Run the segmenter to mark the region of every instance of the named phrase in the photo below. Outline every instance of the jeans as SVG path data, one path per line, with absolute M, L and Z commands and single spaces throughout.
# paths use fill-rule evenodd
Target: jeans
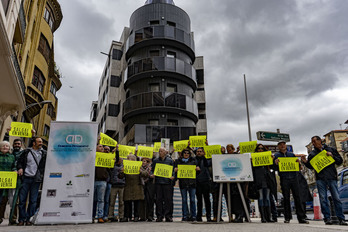
M 192 187 L 188 187 L 186 188 L 180 189 L 182 198 L 182 212 L 183 218 L 187 219 L 188 217 L 188 210 L 187 197 L 187 193 L 189 193 L 190 201 L 190 210 L 191 214 L 190 214 L 192 219 L 196 219 L 196 212 L 195 197 L 196 189 Z
M 40 184 L 35 181 L 35 178 L 25 177 L 23 177 L 21 188 L 19 192 L 19 222 L 24 222 L 29 221 L 31 217 L 35 214 Z M 28 194 L 29 192 L 29 202 L 28 209 L 26 209 L 26 202 Z
M 94 193 L 93 212 L 93 219 L 97 213 L 97 218 L 103 218 L 104 210 L 104 199 L 106 187 L 106 181 L 95 181 L 94 186 Z
M 327 188 L 330 191 L 334 205 L 336 213 L 336 217 L 337 216 L 339 220 L 345 220 L 345 217 L 343 213 L 342 207 L 342 203 L 340 200 L 338 192 L 337 181 L 335 180 L 318 180 L 316 181 L 319 194 L 321 209 L 325 220 L 330 219 L 330 207 L 327 196 Z
M 107 182 L 106 187 L 104 199 L 104 208 L 103 219 L 108 219 L 108 214 L 109 210 L 110 200 L 111 184 Z
M 270 193 L 270 189 L 268 188 L 263 188 L 258 190 L 259 192 L 259 206 L 262 207 L 269 207 L 270 205 L 270 201 L 269 197 Z

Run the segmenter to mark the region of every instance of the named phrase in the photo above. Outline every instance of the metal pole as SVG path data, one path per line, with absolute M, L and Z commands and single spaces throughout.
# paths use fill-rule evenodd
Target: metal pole
M 246 81 L 246 77 L 244 73 L 244 81 L 245 93 L 246 105 L 247 115 L 248 125 L 249 141 L 252 141 L 251 131 L 250 122 L 249 110 L 248 103 L 247 90 Z

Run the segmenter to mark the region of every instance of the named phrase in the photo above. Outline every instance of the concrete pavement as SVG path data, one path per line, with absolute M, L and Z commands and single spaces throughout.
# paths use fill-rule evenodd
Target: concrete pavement
M 176 232 L 184 232 L 188 231 L 193 232 L 210 231 L 208 232 L 237 231 L 250 231 L 285 232 L 290 231 L 288 232 L 299 231 L 304 232 L 344 231 L 348 231 L 348 226 L 337 226 L 339 225 L 326 226 L 323 221 L 310 221 L 310 224 L 298 224 L 296 220 L 292 220 L 290 224 L 285 224 L 281 218 L 278 223 L 261 223 L 260 219 L 254 218 L 251 223 L 236 224 L 232 223 L 198 223 L 180 222 L 178 219 L 171 223 L 161 222 L 163 223 L 149 222 L 108 223 L 100 224 L 97 223 L 93 224 L 69 225 L 27 226 L 22 227 L 14 226 L 8 226 L 8 220 L 5 220 L 0 226 L 0 231 L 4 231 L 8 232 L 13 231 L 33 231 L 37 232 L 48 231 L 74 231 L 78 232 L 101 231 L 105 232 L 109 231 L 136 232 L 151 232 L 155 231 Z

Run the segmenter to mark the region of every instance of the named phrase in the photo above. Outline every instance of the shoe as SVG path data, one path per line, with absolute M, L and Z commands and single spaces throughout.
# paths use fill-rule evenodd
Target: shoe
M 156 222 L 163 222 L 163 218 L 158 218 L 157 217 Z
M 182 220 L 180 221 L 184 222 L 188 221 L 187 218 L 182 218 Z
M 212 222 L 217 222 L 217 218 L 215 216 L 212 220 Z
M 103 220 L 105 223 L 110 221 L 109 220 L 108 218 L 107 218 L 103 218 Z
M 197 217 L 196 220 L 198 222 L 202 222 L 203 221 L 201 217 Z
M 154 221 L 153 220 L 152 218 L 149 218 L 145 221 L 150 222 Z
M 301 224 L 309 224 L 309 222 L 303 219 L 302 219 L 298 221 L 300 225 Z
M 0 224 L 4 221 L 2 220 L 4 219 L 0 218 Z
M 277 218 L 272 217 L 274 218 L 271 219 L 275 222 L 278 222 Z
M 98 218 L 98 221 L 96 222 L 100 223 L 104 223 L 104 220 L 102 218 Z
M 108 221 L 113 222 L 118 222 L 118 219 L 116 218 L 112 218 Z
M 234 223 L 243 223 L 243 216 L 239 215 L 238 216 L 237 215 L 235 219 L 230 222 Z
M 290 223 L 290 220 L 286 220 L 285 218 L 284 223 Z
M 137 218 L 136 216 L 134 219 L 134 222 L 138 222 L 139 220 L 138 216 Z
M 24 226 L 24 222 L 20 222 L 16 225 L 19 226 Z
M 128 222 L 128 219 L 126 218 L 122 218 L 118 221 L 121 222 Z
M 195 222 L 197 222 L 197 219 L 194 217 L 190 219 L 190 221 Z
M 17 224 L 15 220 L 13 220 L 9 221 L 9 225 L 8 223 L 9 226 L 16 225 Z M 0 224 L 1 224 L 1 223 L 0 222 Z
M 171 218 L 166 218 L 165 221 L 168 222 L 173 222 L 173 219 Z
M 343 220 L 339 220 L 339 225 L 342 225 L 347 226 L 348 224 Z
M 209 216 L 207 219 L 207 222 L 212 222 L 212 220 Z
M 34 224 L 30 222 L 26 222 L 25 225 L 28 226 L 32 226 Z

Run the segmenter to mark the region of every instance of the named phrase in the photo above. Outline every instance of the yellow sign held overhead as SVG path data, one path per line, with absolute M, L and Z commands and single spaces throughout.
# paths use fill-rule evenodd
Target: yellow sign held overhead
M 10 172 L 0 171 L 0 189 L 14 189 L 16 188 L 17 180 L 17 173 L 15 172 Z
M 196 179 L 196 166 L 194 165 L 178 165 L 178 169 L 177 176 L 179 178 L 183 178 Z
M 131 153 L 135 155 L 135 150 L 137 149 L 133 146 L 119 145 L 119 154 L 120 158 L 122 158 L 126 159 L 129 154 Z
M 298 158 L 296 157 L 279 157 L 279 164 L 278 162 L 279 170 L 280 172 L 284 172 L 299 171 L 299 163 L 297 162 Z
M 100 143 L 100 144 L 113 147 L 116 147 L 117 143 L 118 142 L 107 135 L 103 133 L 100 133 L 100 138 L 101 136 Z
M 190 143 L 190 147 L 202 147 L 206 146 L 206 136 L 190 136 L 189 139 Z
M 324 168 L 330 165 L 336 161 L 333 158 L 333 157 L 327 155 L 327 151 L 325 150 L 323 150 L 311 159 L 310 163 L 317 173 L 321 172 Z
M 207 159 L 211 159 L 213 154 L 222 154 L 221 151 L 221 145 L 210 145 L 208 146 L 204 146 L 205 156 Z
M 129 175 L 133 175 L 140 174 L 140 168 L 142 165 L 142 161 L 134 161 L 124 160 L 123 163 L 124 169 L 124 173 Z
M 9 133 L 10 136 L 25 137 L 31 138 L 32 136 L 32 128 L 33 128 L 31 123 L 13 122 L 11 122 L 11 131 Z
M 254 152 L 257 145 L 257 141 L 252 141 L 248 142 L 240 142 L 239 144 L 240 150 L 240 154 L 247 153 L 252 153 Z
M 184 149 L 188 147 L 188 144 L 189 140 L 184 140 L 180 141 L 175 141 L 173 142 L 173 146 L 176 152 L 180 152 Z
M 252 162 L 254 167 L 260 166 L 264 166 L 273 165 L 273 163 L 272 152 L 270 151 L 265 151 L 267 152 L 251 153 Z
M 160 177 L 168 178 L 172 177 L 173 171 L 173 166 L 159 163 L 156 163 L 155 169 L 154 171 L 154 175 Z
M 107 153 L 97 152 L 96 155 L 95 166 L 98 167 L 114 168 L 114 164 L 115 162 L 114 157 L 115 159 L 115 154 L 113 153 Z
M 154 152 L 159 152 L 159 150 L 161 147 L 161 142 L 155 142 L 154 145 Z
M 154 149 L 153 147 L 139 146 L 138 147 L 137 156 L 140 157 L 142 157 L 152 159 L 153 155 Z

